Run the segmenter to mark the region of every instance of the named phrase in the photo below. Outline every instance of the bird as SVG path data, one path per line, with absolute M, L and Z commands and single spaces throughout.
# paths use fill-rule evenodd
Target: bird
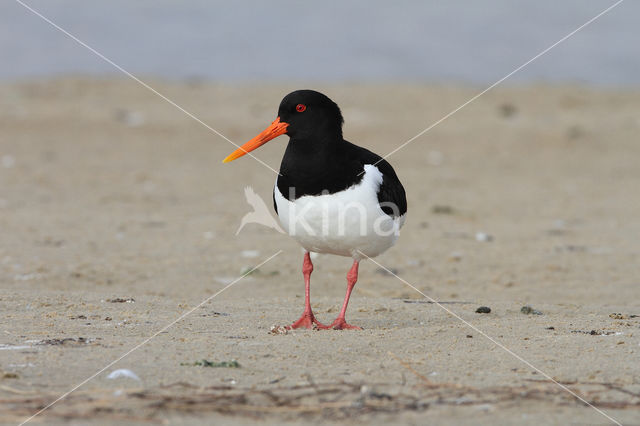
M 267 206 L 261 197 L 248 185 L 245 189 L 245 196 L 247 203 L 253 207 L 253 211 L 248 213 L 241 219 L 241 223 L 235 234 L 236 236 L 239 234 L 246 224 L 255 223 L 271 228 L 281 233 L 285 233 L 280 226 L 270 214 Z
M 362 328 L 347 322 L 346 313 L 350 297 L 358 278 L 359 263 L 364 259 L 374 257 L 384 252 L 395 244 L 406 218 L 407 202 L 405 190 L 392 166 L 383 157 L 343 139 L 342 129 L 344 122 L 340 107 L 327 96 L 314 90 L 297 90 L 286 95 L 279 105 L 277 117 L 266 129 L 231 153 L 222 162 L 227 163 L 241 157 L 277 137 L 286 134 L 289 138 L 273 190 L 274 208 L 284 231 L 297 241 L 304 250 L 302 271 L 305 284 L 305 305 L 301 317 L 286 329 L 308 328 L 341 330 Z M 313 268 L 310 253 L 323 253 L 349 257 L 354 261 L 346 276 L 347 288 L 342 307 L 336 319 L 328 325 L 319 322 L 312 311 L 310 299 L 310 279 Z

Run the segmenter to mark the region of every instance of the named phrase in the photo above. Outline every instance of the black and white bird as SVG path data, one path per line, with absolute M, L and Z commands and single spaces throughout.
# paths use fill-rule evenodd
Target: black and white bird
M 301 317 L 288 328 L 350 329 L 359 327 L 348 324 L 345 318 L 349 298 L 357 280 L 359 262 L 363 259 L 379 255 L 395 244 L 406 216 L 407 206 L 405 191 L 392 166 L 377 154 L 344 140 L 342 133 L 343 117 L 337 104 L 323 94 L 312 90 L 298 90 L 289 94 L 281 101 L 276 120 L 261 133 L 228 156 L 223 162 L 230 162 L 259 147 L 275 137 L 286 134 L 290 137 L 275 185 L 273 195 L 274 206 L 284 230 L 304 248 L 303 274 L 305 282 L 305 308 Z M 331 325 L 323 325 L 314 317 L 310 302 L 310 277 L 313 267 L 309 252 L 326 253 L 351 257 L 353 264 L 347 275 L 347 289 L 341 312 Z

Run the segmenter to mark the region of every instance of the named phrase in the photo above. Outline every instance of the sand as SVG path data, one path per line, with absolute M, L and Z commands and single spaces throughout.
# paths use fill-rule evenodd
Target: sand
M 254 223 L 235 235 L 243 215 L 251 211 L 242 191 L 249 185 L 270 205 L 275 172 L 248 157 L 223 166 L 221 160 L 235 148 L 209 129 L 134 82 L 122 79 L 67 78 L 0 85 L 0 316 L 0 421 L 15 425 L 81 383 L 75 391 L 31 421 L 43 424 L 247 424 L 318 423 L 426 424 L 609 424 L 613 421 L 548 379 L 558 381 L 619 423 L 637 423 L 640 416 L 640 306 L 639 91 L 540 86 L 498 88 L 475 101 L 389 158 L 408 192 L 409 216 L 397 245 L 375 260 L 401 277 L 402 281 L 371 261 L 363 262 L 346 319 L 365 328 L 361 331 L 296 331 L 285 334 L 270 334 L 270 327 L 289 324 L 301 314 L 303 302 L 302 251 L 292 239 Z M 406 85 L 314 85 L 342 105 L 346 138 L 381 154 L 389 152 L 476 94 L 477 88 Z M 246 142 L 275 118 L 279 100 L 295 86 L 226 86 L 196 81 L 181 83 L 150 80 L 151 85 L 233 141 Z M 341 305 L 350 259 L 319 255 L 312 278 L 312 304 L 321 322 L 331 322 Z M 262 147 L 255 155 L 277 171 L 287 138 L 280 138 Z M 202 302 L 277 252 L 272 259 L 199 307 Z M 138 377 L 108 379 L 110 372 L 126 368 Z M 543 314 L 522 314 L 525 304 Z M 492 308 L 489 314 L 475 313 L 479 305 Z M 430 297 L 445 304 L 425 303 Z

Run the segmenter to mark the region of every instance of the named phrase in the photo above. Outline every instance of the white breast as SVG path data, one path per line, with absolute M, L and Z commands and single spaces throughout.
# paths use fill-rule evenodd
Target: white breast
M 285 198 L 280 192 L 276 183 L 274 191 L 279 218 L 284 230 L 301 244 L 306 250 L 321 253 L 328 253 L 362 259 L 365 255 L 371 257 L 377 256 L 392 246 L 399 236 L 399 230 L 404 223 L 405 215 L 394 219 L 382 211 L 378 202 L 377 193 L 383 179 L 382 173 L 374 165 L 364 165 L 365 174 L 360 182 L 342 191 L 333 194 L 309 195 L 301 197 L 292 202 Z

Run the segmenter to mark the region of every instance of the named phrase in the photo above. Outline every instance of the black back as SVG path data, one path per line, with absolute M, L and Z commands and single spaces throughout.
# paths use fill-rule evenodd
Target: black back
M 392 166 L 378 155 L 366 149 L 343 140 L 340 147 L 336 151 L 337 156 L 331 161 L 321 161 L 315 156 L 303 156 L 292 154 L 297 152 L 296 148 L 290 148 L 295 141 L 290 142 L 282 162 L 277 184 L 278 189 L 284 197 L 291 201 L 305 195 L 319 195 L 324 192 L 335 193 L 344 190 L 361 181 L 364 175 L 364 165 L 374 164 L 383 175 L 383 180 L 378 192 L 377 197 L 383 211 L 390 216 L 395 217 L 405 214 L 407 210 L 406 196 L 405 191 Z

